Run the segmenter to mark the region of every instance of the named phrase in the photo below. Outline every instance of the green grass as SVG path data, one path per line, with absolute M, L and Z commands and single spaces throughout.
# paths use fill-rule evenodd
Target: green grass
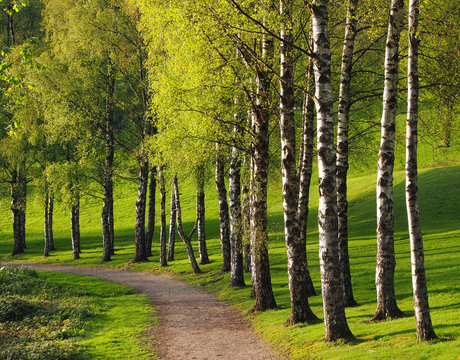
M 146 295 L 141 295 L 129 287 L 105 281 L 92 277 L 48 271 L 39 271 L 40 276 L 45 278 L 50 282 L 66 289 L 70 289 L 79 296 L 85 297 L 95 315 L 88 322 L 79 345 L 82 346 L 85 358 L 90 359 L 150 359 L 155 358 L 151 345 L 145 342 L 143 335 L 144 331 L 155 324 L 157 319 L 154 315 L 150 301 Z
M 420 172 L 420 205 L 424 238 L 426 267 L 432 317 L 435 330 L 441 340 L 426 344 L 418 344 L 416 339 L 410 270 L 410 253 L 404 197 L 404 171 L 395 171 L 395 231 L 396 265 L 395 282 L 398 304 L 408 317 L 390 322 L 368 323 L 376 308 L 375 284 L 376 227 L 375 214 L 375 174 L 354 175 L 349 181 L 350 259 L 354 293 L 359 306 L 346 311 L 351 330 L 358 339 L 356 343 L 343 345 L 323 343 L 324 325 L 283 327 L 289 313 L 289 296 L 287 279 L 280 183 L 278 176 L 274 175 L 270 182 L 269 205 L 270 260 L 274 293 L 280 309 L 250 316 L 252 327 L 279 350 L 293 359 L 456 359 L 460 354 L 460 295 L 460 216 L 460 165 L 436 168 L 423 168 Z M 81 210 L 82 260 L 72 260 L 68 211 L 57 206 L 54 225 L 57 250 L 47 259 L 42 257 L 43 239 L 42 231 L 43 227 L 41 201 L 35 200 L 28 205 L 27 240 L 28 248 L 25 254 L 13 257 L 20 260 L 78 265 L 121 267 L 142 271 L 168 271 L 193 284 L 217 293 L 220 298 L 238 307 L 244 315 L 254 304 L 249 287 L 242 289 L 228 289 L 229 275 L 220 273 L 221 263 L 218 223 L 218 206 L 213 183 L 208 184 L 206 202 L 208 249 L 212 263 L 202 267 L 204 274 L 197 276 L 192 274 L 183 244 L 178 240 L 176 251 L 176 260 L 164 270 L 159 268 L 158 230 L 156 231 L 154 255 L 148 263 L 131 265 L 134 249 L 134 208 L 136 192 L 136 184 L 120 183 L 115 189 L 116 255 L 109 264 L 100 264 L 102 254 L 100 220 L 101 204 L 84 203 Z M 316 289 L 320 290 L 320 283 L 316 218 L 318 199 L 317 191 L 312 186 L 308 238 L 309 264 Z M 11 260 L 12 234 L 8 200 L 3 200 L 0 211 L 0 260 Z M 181 183 L 183 214 L 186 231 L 194 225 L 194 191 L 192 182 Z M 322 300 L 319 295 L 309 299 L 313 310 L 322 319 Z M 139 319 L 132 322 L 132 326 L 138 330 L 146 325 Z M 94 338 L 86 340 L 96 346 L 101 339 Z M 102 324 L 99 332 L 106 333 Z M 246 275 L 246 283 L 250 284 L 250 278 Z
M 0 359 L 46 360 L 125 359 L 129 358 L 144 359 L 156 358 L 151 345 L 145 341 L 142 333 L 145 328 L 153 326 L 156 320 L 150 302 L 146 296 L 138 294 L 132 288 L 104 281 L 91 277 L 46 271 L 36 271 L 20 268 L 1 267 L 0 275 Z

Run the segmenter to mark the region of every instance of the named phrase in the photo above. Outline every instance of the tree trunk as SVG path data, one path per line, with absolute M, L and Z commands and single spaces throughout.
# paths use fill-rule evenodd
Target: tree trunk
M 159 169 L 160 200 L 160 216 L 161 220 L 160 233 L 160 266 L 167 266 L 167 254 L 166 243 L 167 239 L 166 218 L 166 198 L 165 181 L 163 173 L 163 169 L 161 166 Z
M 80 230 L 79 215 L 80 203 L 78 191 L 75 197 L 75 203 L 71 207 L 71 237 L 73 254 L 75 259 L 79 259 L 81 250 L 80 245 Z
M 208 255 L 206 242 L 205 221 L 205 204 L 204 181 L 204 168 L 200 168 L 197 175 L 198 177 L 197 181 L 196 202 L 196 207 L 198 242 L 199 246 L 200 262 L 201 265 L 209 264 L 210 262 Z
M 319 196 L 318 219 L 319 245 L 325 330 L 325 341 L 335 341 L 339 339 L 354 339 L 353 335 L 348 326 L 342 299 L 343 295 L 340 273 L 337 228 L 336 167 L 336 153 L 334 145 L 333 97 L 331 83 L 331 58 L 328 28 L 328 19 L 327 0 L 316 0 L 310 5 L 310 9 L 312 17 L 314 63 L 316 91 L 315 89 L 317 117 L 317 147 L 319 182 Z
M 107 63 L 107 84 L 106 107 L 106 118 L 105 131 L 106 149 L 104 175 L 104 190 L 103 207 L 101 219 L 103 236 L 103 254 L 102 261 L 110 261 L 114 251 L 114 229 L 113 206 L 113 183 L 112 179 L 113 175 L 114 147 L 114 96 L 115 72 L 109 55 L 108 54 Z
M 155 200 L 156 192 L 156 171 L 157 171 L 155 166 L 151 166 L 150 175 L 149 192 L 148 199 L 149 203 L 148 208 L 148 214 L 147 229 L 145 237 L 146 249 L 147 257 L 152 256 L 152 243 L 155 225 L 155 206 L 156 198 Z
M 54 242 L 53 222 L 54 206 L 54 195 L 51 190 L 49 194 L 48 218 L 48 229 L 49 235 L 48 233 L 49 241 L 49 249 L 54 251 L 56 248 Z
M 27 248 L 26 243 L 26 217 L 27 195 L 27 180 L 25 170 L 25 161 L 20 166 L 18 174 L 20 198 L 19 202 L 20 206 L 19 205 L 20 231 L 20 236 L 22 244 L 22 248 L 25 249 Z
M 110 232 L 110 226 L 108 220 L 108 209 L 106 204 L 104 200 L 103 207 L 101 217 L 102 230 L 103 236 L 103 256 L 102 261 L 111 261 L 111 253 Z
M 181 213 L 180 200 L 180 196 L 177 179 L 176 175 L 173 179 L 175 196 L 176 210 L 177 230 L 186 247 L 189 261 L 195 274 L 202 273 L 195 258 L 193 248 L 191 242 L 191 238 L 196 229 L 197 225 L 197 220 L 191 232 L 188 237 L 184 232 L 182 225 Z
M 252 232 L 251 241 L 252 275 L 256 301 L 253 311 L 263 311 L 276 308 L 276 303 L 272 290 L 268 248 L 267 217 L 267 192 L 269 156 L 269 109 L 270 103 L 269 99 L 270 83 L 270 78 L 268 72 L 262 69 L 258 69 L 257 74 L 257 96 L 253 120 L 253 133 L 252 160 L 253 166 L 251 176 L 251 192 L 252 200 L 251 223 Z M 268 36 L 265 33 L 262 40 L 262 57 L 265 61 L 269 61 L 273 59 L 273 40 Z
M 176 210 L 175 199 L 174 190 L 171 190 L 171 195 L 170 216 L 169 229 L 168 250 L 168 256 L 167 261 L 174 261 L 175 240 L 176 226 Z
M 132 262 L 140 262 L 148 260 L 147 251 L 145 232 L 146 199 L 147 197 L 148 179 L 149 169 L 145 154 L 141 154 L 139 161 L 138 193 L 136 204 L 135 227 L 135 256 Z
M 311 179 L 313 168 L 314 144 L 314 103 L 311 96 L 305 95 L 304 97 L 302 113 L 302 129 L 301 154 L 299 164 L 299 194 L 297 215 L 299 221 L 300 239 L 306 250 L 307 240 L 307 229 L 309 209 L 309 198 Z M 309 58 L 309 64 L 306 76 L 307 89 L 310 93 L 314 87 L 313 64 Z M 306 261 L 306 266 L 307 270 L 306 277 L 307 295 L 312 296 L 316 295 L 308 265 Z
M 242 185 L 242 200 L 243 206 L 242 210 L 243 222 L 243 234 L 244 256 L 244 272 L 251 273 L 251 254 L 250 231 L 250 224 L 251 220 L 250 209 L 249 188 L 243 180 Z
M 234 146 L 232 150 L 229 173 L 229 192 L 230 214 L 230 242 L 231 248 L 230 287 L 244 287 L 245 285 L 244 277 L 243 254 L 243 239 L 241 205 L 240 196 L 241 192 L 240 169 L 239 149 Z
M 397 106 L 398 66 L 399 62 L 398 55 L 399 38 L 403 25 L 403 0 L 391 0 L 391 6 L 386 47 L 385 62 L 385 79 L 383 99 L 383 109 L 381 123 L 381 139 L 378 164 L 377 199 L 377 261 L 376 270 L 377 310 L 372 320 L 394 319 L 403 316 L 402 311 L 397 307 L 394 288 L 394 271 L 396 263 L 394 249 L 394 225 L 393 202 L 393 178 L 395 135 L 395 122 Z
M 150 130 L 150 123 L 146 113 L 147 107 L 145 96 L 144 97 L 144 105 L 143 128 L 139 157 L 138 194 L 136 204 L 135 229 L 135 255 L 134 262 L 147 261 L 148 257 L 151 252 L 151 243 L 148 247 L 145 230 L 145 222 L 147 203 L 146 205 L 149 175 L 149 165 L 146 151 L 144 147 L 144 141 Z
M 250 174 L 250 165 L 251 161 L 246 152 L 243 158 L 243 165 L 240 170 L 243 170 L 243 175 L 241 180 L 242 202 L 242 217 L 243 235 L 244 257 L 244 272 L 251 273 L 251 221 L 250 186 L 249 180 Z M 248 128 L 252 128 L 252 116 L 251 111 L 248 111 Z
M 280 48 L 280 112 L 281 156 L 281 166 L 283 190 L 284 225 L 288 264 L 288 272 L 291 308 L 290 316 L 286 324 L 293 325 L 297 323 L 310 322 L 317 320 L 310 308 L 308 301 L 307 282 L 306 244 L 301 242 L 299 224 L 297 215 L 298 203 L 298 189 L 295 149 L 296 151 L 296 134 L 294 114 L 293 56 L 292 51 L 293 33 L 292 10 L 292 0 L 280 0 L 281 19 L 281 29 L 280 36 L 282 40 Z
M 418 207 L 417 162 L 417 133 L 418 111 L 419 88 L 418 67 L 418 50 L 420 41 L 417 34 L 419 11 L 419 0 L 410 0 L 409 5 L 409 42 L 408 65 L 408 113 L 406 127 L 406 201 L 411 249 L 411 259 L 412 279 L 417 337 L 419 341 L 427 341 L 437 338 L 432 325 L 428 300 L 428 296 L 424 262 L 423 240 L 421 230 L 419 206 Z
M 227 192 L 225 184 L 224 169 L 224 161 L 222 156 L 219 152 L 218 145 L 217 145 L 216 168 L 215 181 L 218 195 L 219 207 L 219 214 L 220 236 L 222 256 L 222 271 L 226 272 L 230 271 L 230 240 L 229 217 L 229 207 L 227 201 Z
M 343 299 L 345 307 L 356 306 L 357 304 L 354 298 L 352 288 L 348 248 L 348 219 L 347 212 L 348 208 L 347 193 L 347 173 L 349 166 L 348 160 L 349 138 L 348 134 L 349 124 L 349 113 L 351 104 L 350 93 L 350 87 L 352 72 L 354 43 L 357 31 L 356 9 L 358 0 L 349 0 L 348 4 L 346 24 L 342 56 L 341 77 L 339 97 L 337 135 L 337 167 L 336 171 L 337 181 L 336 187 L 337 191 L 338 234 L 339 255 L 339 259 L 343 290 Z
M 13 231 L 14 243 L 12 255 L 24 253 L 24 245 L 21 232 L 21 225 L 20 227 L 21 219 L 21 213 L 20 209 L 21 205 L 20 197 L 20 184 L 18 178 L 18 173 L 16 168 L 11 171 L 11 184 L 10 182 L 11 190 L 11 207 L 13 219 Z
M 115 251 L 114 230 L 114 210 L 113 189 L 113 183 L 111 179 L 110 193 L 109 202 L 109 208 L 108 219 L 109 223 L 110 239 L 110 245 L 111 255 L 115 255 Z
M 48 257 L 49 255 L 50 250 L 49 225 L 49 189 L 47 184 L 45 184 L 44 195 L 44 248 L 44 254 L 43 252 L 44 257 Z

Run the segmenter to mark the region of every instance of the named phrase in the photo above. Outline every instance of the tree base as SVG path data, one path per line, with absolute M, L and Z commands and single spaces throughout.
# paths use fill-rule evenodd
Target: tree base
M 344 302 L 344 307 L 357 307 L 359 304 L 353 299 L 349 299 L 349 300 Z
M 417 340 L 420 342 L 422 342 L 434 340 L 438 339 L 438 338 L 434 331 L 432 327 L 429 329 L 424 330 L 422 329 L 417 329 Z
M 244 281 L 244 280 L 240 281 L 236 281 L 230 282 L 229 287 L 234 288 L 245 288 L 246 286 L 245 282 Z
M 343 334 L 342 336 L 334 337 L 327 337 L 323 340 L 326 342 L 335 342 L 341 344 L 349 343 L 355 341 L 356 339 L 352 334 L 350 331 L 349 334 Z
M 392 320 L 405 317 L 405 314 L 396 306 L 392 307 L 394 308 L 389 309 L 381 308 L 379 307 L 376 312 L 376 314 L 372 317 L 371 321 L 377 321 Z
M 307 310 L 303 316 L 294 316 L 291 314 L 287 321 L 283 325 L 287 327 L 292 326 L 298 324 L 305 324 L 305 323 L 309 325 L 317 324 L 322 322 L 321 318 L 320 320 L 309 308 L 309 312 Z M 298 314 L 301 315 L 303 314 Z

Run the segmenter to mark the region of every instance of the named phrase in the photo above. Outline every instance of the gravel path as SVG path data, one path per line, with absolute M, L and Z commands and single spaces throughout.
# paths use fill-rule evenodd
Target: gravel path
M 187 360 L 195 359 L 204 360 L 224 359 L 233 360 L 241 359 L 248 360 L 272 360 L 277 359 L 272 349 L 255 335 L 236 309 L 218 300 L 214 295 L 179 281 L 166 274 L 156 275 L 149 273 L 118 270 L 113 269 L 55 265 L 32 263 L 6 263 L 1 264 L 16 266 L 24 265 L 39 270 L 50 270 L 92 276 L 132 287 L 149 296 L 155 305 L 155 309 L 160 319 L 160 324 L 154 332 L 155 340 L 155 349 L 162 359 Z

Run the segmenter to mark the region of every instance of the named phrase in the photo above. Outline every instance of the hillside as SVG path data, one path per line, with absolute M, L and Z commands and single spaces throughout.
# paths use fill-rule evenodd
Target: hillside
M 309 354 L 313 358 L 331 358 L 352 359 L 369 357 L 376 358 L 455 358 L 458 353 L 460 330 L 458 321 L 460 282 L 458 267 L 460 260 L 460 202 L 460 165 L 420 170 L 420 205 L 424 238 L 427 275 L 433 322 L 438 336 L 447 340 L 418 346 L 416 342 L 410 271 L 410 257 L 404 197 L 404 171 L 395 172 L 395 241 L 397 263 L 395 281 L 398 304 L 409 317 L 391 322 L 367 323 L 375 309 L 375 192 L 375 175 L 352 177 L 349 182 L 350 258 L 355 297 L 360 306 L 346 310 L 350 328 L 359 339 L 357 344 L 340 347 L 325 345 L 322 341 L 323 325 L 284 327 L 283 323 L 288 317 L 289 307 L 280 187 L 275 178 L 271 183 L 269 194 L 269 223 L 272 278 L 276 300 L 281 310 L 263 313 L 253 318 L 256 330 L 262 332 L 264 338 L 273 343 L 292 358 L 303 358 Z M 56 250 L 48 259 L 43 259 L 42 210 L 40 200 L 31 195 L 27 215 L 27 252 L 13 259 L 19 260 L 99 266 L 102 252 L 99 204 L 87 202 L 81 205 L 82 260 L 73 261 L 70 242 L 69 218 L 67 210 L 57 206 L 54 223 Z M 217 203 L 213 182 L 207 185 L 207 223 L 208 249 L 212 263 L 202 267 L 204 274 L 197 277 L 191 274 L 183 244 L 177 241 L 177 261 L 170 264 L 167 269 L 188 281 L 219 293 L 221 298 L 239 307 L 245 312 L 251 308 L 250 289 L 227 290 L 228 275 L 220 272 L 220 245 L 218 239 Z M 154 256 L 148 264 L 127 265 L 133 257 L 134 245 L 134 221 L 135 185 L 121 182 L 115 189 L 116 255 L 111 263 L 103 266 L 118 267 L 130 267 L 134 270 L 160 270 L 158 262 L 159 245 L 155 245 Z M 309 221 L 308 252 L 309 264 L 316 289 L 320 288 L 316 219 L 317 193 L 313 187 Z M 0 259 L 11 260 L 12 232 L 8 202 L 5 198 L 1 203 L 0 238 Z M 194 192 L 192 184 L 184 183 L 181 190 L 185 226 L 191 228 L 194 218 Z M 321 296 L 315 296 L 309 299 L 314 312 L 321 318 Z M 248 275 L 245 283 L 251 283 Z

